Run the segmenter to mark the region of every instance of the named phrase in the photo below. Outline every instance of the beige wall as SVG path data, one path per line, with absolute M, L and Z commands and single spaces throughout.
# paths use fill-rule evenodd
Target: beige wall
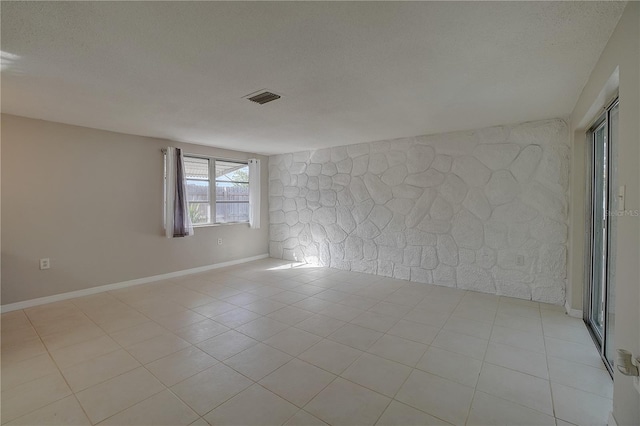
M 251 154 L 79 127 L 2 114 L 2 260 L 2 305 L 15 302 L 244 258 L 268 253 L 267 158 Z M 168 239 L 164 237 L 162 218 L 163 195 L 162 190 L 163 157 L 160 149 L 169 145 L 183 147 L 187 152 L 243 160 L 254 157 L 262 159 L 262 229 L 250 230 L 247 224 L 227 225 L 197 228 L 194 236 L 182 239 Z M 38 258 L 50 257 L 51 270 L 39 271 Z M 223 245 L 217 246 L 217 238 L 223 238 Z
M 571 116 L 574 150 L 574 165 L 572 169 L 571 266 L 572 304 L 575 309 L 582 308 L 581 298 L 584 279 L 583 269 L 584 261 L 582 248 L 584 244 L 584 156 L 585 132 L 593 118 L 600 113 L 608 95 L 612 93 L 611 82 L 616 80 L 616 72 L 619 72 L 619 89 L 620 111 L 618 151 L 618 185 L 626 185 L 626 210 L 640 210 L 640 176 L 638 170 L 640 155 L 639 143 L 640 133 L 640 2 L 630 2 L 591 75 L 581 95 Z M 640 356 L 640 318 L 639 314 L 640 288 L 640 217 L 623 216 L 617 219 L 616 267 L 615 348 L 625 348 Z M 618 425 L 640 425 L 640 395 L 633 387 L 631 378 L 623 376 L 616 371 L 614 379 L 614 392 L 613 413 Z

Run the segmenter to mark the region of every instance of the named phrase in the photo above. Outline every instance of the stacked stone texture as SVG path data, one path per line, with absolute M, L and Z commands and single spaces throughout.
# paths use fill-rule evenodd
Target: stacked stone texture
M 570 151 L 568 129 L 561 119 L 469 131 L 374 142 L 272 156 L 269 161 L 270 257 L 300 261 L 341 269 L 558 304 L 564 303 L 566 274 L 569 170 Z

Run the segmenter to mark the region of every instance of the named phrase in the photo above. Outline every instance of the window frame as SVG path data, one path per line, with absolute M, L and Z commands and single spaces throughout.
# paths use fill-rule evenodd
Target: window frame
M 217 205 L 218 201 L 216 192 L 218 180 L 216 176 L 216 164 L 218 161 L 231 163 L 242 164 L 248 167 L 248 160 L 229 159 L 217 157 L 212 157 L 198 154 L 184 153 L 183 155 L 184 159 L 191 158 L 206 160 L 208 161 L 209 180 L 204 180 L 209 182 L 209 200 L 211 221 L 206 223 L 192 224 L 195 227 L 201 227 L 227 225 L 238 224 L 249 224 L 249 218 L 245 221 L 239 221 L 217 222 Z M 245 201 L 220 201 L 220 203 L 234 204 L 249 204 L 249 200 Z M 237 183 L 247 184 L 247 188 L 249 186 L 250 175 L 246 183 L 238 181 Z M 206 202 L 199 201 L 194 203 L 206 204 Z M 188 201 L 189 206 L 192 202 Z M 236 181 L 228 181 L 233 183 Z
M 213 196 L 211 189 L 211 175 L 216 170 L 212 170 L 211 159 L 207 157 L 187 154 L 185 153 L 183 156 L 184 160 L 191 158 L 203 160 L 207 160 L 208 175 L 208 179 L 190 179 L 185 177 L 185 184 L 188 189 L 188 181 L 195 181 L 208 182 L 209 189 L 208 190 L 208 201 L 188 201 L 189 195 L 187 191 L 187 204 L 189 208 L 192 203 L 197 204 L 209 204 L 209 216 L 214 219 L 215 215 L 215 208 L 214 199 L 212 199 L 212 194 Z M 216 222 L 206 222 L 204 223 L 191 223 L 194 227 L 211 225 Z
M 619 97 L 617 93 L 614 98 L 606 104 L 603 110 L 594 120 L 586 133 L 586 155 L 585 226 L 585 280 L 583 288 L 583 320 L 592 339 L 597 347 L 602 360 L 609 374 L 613 377 L 613 364 L 615 358 L 610 359 L 612 344 L 615 340 L 615 329 L 610 331 L 610 297 L 615 294 L 616 277 L 612 261 L 615 262 L 615 245 L 611 243 L 616 237 L 616 215 L 607 215 L 606 212 L 612 211 L 612 207 L 617 205 L 615 199 L 617 195 L 616 189 L 618 185 L 616 167 L 618 132 L 617 138 L 613 137 L 612 118 L 612 111 L 619 107 Z M 604 245 L 600 248 L 604 254 L 603 271 L 595 271 L 593 257 L 596 252 L 595 235 L 597 231 L 602 232 L 594 214 L 596 207 L 594 203 L 594 196 L 597 186 L 596 174 L 598 170 L 596 166 L 596 132 L 604 127 L 605 151 L 605 193 L 603 197 L 605 213 L 602 222 L 605 230 Z M 593 301 L 595 276 L 599 272 L 604 272 L 601 294 L 601 307 L 604 319 L 602 330 L 598 329 L 593 320 L 594 306 Z

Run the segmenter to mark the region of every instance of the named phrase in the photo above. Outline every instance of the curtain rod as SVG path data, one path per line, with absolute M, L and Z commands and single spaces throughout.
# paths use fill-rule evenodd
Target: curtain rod
M 241 159 L 227 158 L 223 157 L 206 155 L 194 153 L 184 152 L 184 155 L 195 157 L 208 158 L 218 160 L 234 162 L 239 162 L 243 163 L 248 162 L 248 161 L 253 158 L 249 158 L 245 160 Z M 166 148 L 162 148 L 161 151 L 164 154 L 166 154 Z

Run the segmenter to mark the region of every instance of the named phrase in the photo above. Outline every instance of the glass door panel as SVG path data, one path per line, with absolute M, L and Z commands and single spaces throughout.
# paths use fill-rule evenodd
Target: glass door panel
M 607 253 L 607 275 L 605 299 L 606 303 L 605 311 L 606 315 L 605 322 L 605 340 L 604 349 L 605 357 L 611 366 L 614 365 L 615 355 L 614 335 L 615 323 L 615 274 L 616 238 L 617 214 L 608 214 L 607 217 L 607 236 L 608 240 Z M 607 163 L 609 179 L 607 185 L 609 191 L 608 213 L 610 213 L 618 210 L 617 199 L 616 163 L 613 159 L 617 158 L 616 146 L 615 144 L 618 139 L 618 131 L 619 107 L 616 102 L 609 112 L 608 123 L 609 130 L 608 151 L 608 159 Z
M 593 199 L 592 222 L 592 272 L 591 291 L 590 322 L 600 341 L 603 340 L 605 317 L 604 318 L 605 299 L 607 247 L 606 228 L 606 217 L 608 200 L 607 193 L 607 128 L 605 120 L 594 132 L 593 141 Z
M 611 373 L 615 351 L 613 342 L 615 318 L 614 304 L 615 296 L 614 290 L 615 276 L 615 233 L 617 201 L 614 197 L 617 195 L 615 178 L 616 174 L 615 163 L 615 142 L 617 138 L 618 104 L 616 100 L 609 106 L 590 131 L 590 160 L 589 199 L 590 227 L 588 275 L 585 296 L 585 321 L 589 327 L 607 367 Z

